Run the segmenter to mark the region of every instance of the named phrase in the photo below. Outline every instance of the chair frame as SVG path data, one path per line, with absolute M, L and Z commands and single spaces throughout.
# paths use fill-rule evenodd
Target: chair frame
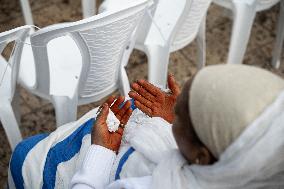
M 170 54 L 171 53 L 183 48 L 190 43 L 196 38 L 197 40 L 197 46 L 198 56 L 197 54 L 198 61 L 197 68 L 200 69 L 206 64 L 206 12 L 201 20 L 199 28 L 196 35 L 194 35 L 185 41 L 177 45 L 173 45 L 173 41 L 174 42 L 178 32 L 183 25 L 189 13 L 192 6 L 192 2 L 188 1 L 187 0 L 182 12 L 175 25 L 173 25 L 170 34 L 166 40 L 167 43 L 163 46 L 159 45 L 146 45 L 151 43 L 148 41 L 151 40 L 151 36 L 148 35 L 145 41 L 144 45 L 145 51 L 149 59 L 149 65 L 148 69 L 149 77 L 149 81 L 153 83 L 162 88 L 166 88 L 168 67 Z M 156 62 L 160 62 L 160 64 L 154 63 Z M 161 70 L 158 73 L 157 70 Z
M 18 102 L 19 104 L 19 95 L 17 90 L 16 92 L 16 87 L 19 70 L 19 66 L 23 47 L 23 42 L 29 34 L 30 30 L 32 29 L 31 26 L 25 25 L 27 26 L 23 26 L 4 32 L 0 33 L 0 51 L 1 53 L 9 42 L 15 41 L 13 55 L 12 53 L 8 61 L 12 64 L 10 65 L 1 55 L 0 59 L 1 59 L 0 63 L 6 63 L 5 67 L 9 70 L 5 72 L 3 83 L 0 87 L 0 97 L 1 101 L 0 106 L 0 119 L 4 128 L 6 134 L 10 145 L 13 151 L 15 147 L 22 139 L 21 133 L 19 129 L 20 118 L 19 109 Z
M 272 65 L 275 67 L 273 68 L 278 68 L 280 67 L 281 59 L 281 54 L 283 46 L 284 34 L 284 0 L 282 0 L 280 6 L 280 13 L 277 26 L 277 32 L 276 41 L 274 47 L 272 58 Z
M 250 35 L 254 20 L 256 13 L 270 8 L 281 0 L 273 0 L 268 3 L 263 3 L 259 0 L 212 0 L 217 4 L 233 11 L 234 17 L 232 32 L 227 63 L 234 64 L 241 64 L 243 60 L 246 50 Z
M 107 23 L 111 23 L 127 17 L 135 11 L 146 9 L 149 5 L 150 0 L 139 0 L 130 4 L 124 9 L 120 11 L 112 11 L 91 17 L 86 19 L 71 23 L 65 23 L 53 25 L 39 30 L 33 33 L 30 38 L 35 62 L 36 82 L 35 87 L 30 88 L 21 82 L 22 85 L 33 93 L 46 99 L 52 102 L 55 108 L 57 125 L 58 126 L 77 119 L 77 106 L 100 100 L 113 92 L 117 89 L 121 89 L 121 92 L 127 97 L 130 90 L 130 87 L 127 75 L 125 69 L 126 62 L 128 61 L 129 56 L 122 55 L 119 70 L 117 83 L 113 83 L 108 89 L 100 94 L 89 96 L 82 96 L 79 91 L 83 89 L 87 77 L 84 73 L 89 69 L 90 65 L 89 53 L 88 48 L 78 31 L 82 31 L 95 28 L 101 25 L 102 22 Z M 50 71 L 48 56 L 47 45 L 52 39 L 68 35 L 73 39 L 77 45 L 81 53 L 82 59 L 82 67 L 77 88 L 73 97 L 63 96 L 58 96 L 50 95 Z M 126 49 L 127 44 L 125 44 L 124 49 Z
M 32 25 L 34 24 L 33 21 L 32 12 L 29 2 L 29 0 L 20 0 L 22 12 L 23 12 L 24 19 L 26 24 L 28 25 Z

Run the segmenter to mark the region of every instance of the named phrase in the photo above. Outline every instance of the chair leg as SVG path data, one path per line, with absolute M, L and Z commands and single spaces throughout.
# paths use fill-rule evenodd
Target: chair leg
M 83 0 L 81 1 L 82 5 L 83 18 L 87 18 L 95 15 L 96 13 L 96 0 Z
M 77 117 L 77 108 L 78 104 L 77 101 L 65 96 L 53 96 L 52 99 L 55 110 L 56 119 L 56 123 L 57 127 L 61 126 L 67 123 L 74 121 L 76 121 Z
M 14 111 L 15 116 L 18 124 L 19 125 L 21 124 L 21 120 L 20 105 L 20 92 L 18 88 L 17 86 L 13 97 L 12 103 L 12 107 Z
M 24 16 L 25 22 L 28 25 L 34 25 L 32 15 L 31 9 L 29 3 L 29 1 L 27 0 L 20 0 L 21 4 L 22 11 Z
M 206 17 L 205 17 L 202 22 L 197 35 L 197 49 L 198 61 L 197 66 L 198 70 L 202 68 L 206 65 Z
M 129 95 L 128 94 L 130 91 L 130 85 L 129 80 L 125 69 L 124 66 L 121 70 L 120 81 L 120 87 L 119 89 L 121 94 L 125 96 L 126 99 L 129 99 Z
M 168 47 L 154 46 L 148 46 L 145 48 L 148 59 L 148 81 L 160 88 L 165 89 L 166 87 L 167 81 L 167 77 L 169 58 L 170 52 Z
M 9 166 L 8 171 L 8 187 L 6 188 L 11 189 L 16 189 L 12 176 L 11 171 Z
M 274 47 L 272 60 L 272 64 L 275 68 L 279 68 L 280 66 L 280 61 L 283 44 L 284 36 L 284 1 L 281 1 L 280 15 L 279 17 L 277 29 L 277 33 L 276 42 Z
M 138 32 L 134 31 L 131 36 L 131 39 L 128 44 L 123 55 L 122 60 L 120 78 L 120 93 L 124 95 L 127 98 L 125 99 L 129 99 L 128 93 L 130 92 L 130 85 L 129 81 L 125 68 L 127 66 L 129 59 L 130 56 L 133 51 L 136 40 L 137 33 Z
M 243 60 L 248 42 L 250 35 L 251 30 L 256 13 L 255 6 L 255 4 L 249 4 L 245 1 L 234 0 L 233 2 L 234 6 L 233 13 L 234 11 L 234 21 L 232 33 L 228 58 L 228 63 L 235 64 L 241 64 Z
M 21 133 L 17 122 L 16 117 L 13 110 L 11 105 L 10 102 L 1 102 L 0 113 L 0 119 L 3 126 L 9 142 L 12 150 L 14 150 L 14 149 L 16 146 L 22 139 Z

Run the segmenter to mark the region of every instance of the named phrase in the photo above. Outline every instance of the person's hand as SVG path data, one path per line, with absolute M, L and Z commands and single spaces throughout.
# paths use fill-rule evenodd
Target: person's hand
M 125 98 L 124 96 L 120 96 L 117 98 L 114 96 L 110 96 L 106 101 L 105 103 L 107 103 L 111 110 L 115 115 L 116 117 L 120 122 L 120 124 L 126 125 L 132 113 L 131 104 L 130 100 L 124 103 Z
M 105 102 L 101 108 L 101 111 L 97 117 L 97 118 L 93 127 L 91 135 L 91 140 L 92 144 L 94 144 L 102 146 L 116 152 L 118 152 L 120 146 L 123 133 L 123 130 L 125 130 L 121 127 L 120 126 L 116 132 L 109 132 L 108 127 L 106 123 L 107 118 L 109 111 L 109 105 L 106 103 Z M 122 117 L 124 116 L 123 114 Z
M 177 97 L 180 93 L 180 88 L 178 84 L 176 82 L 173 76 L 174 75 L 169 75 L 168 78 L 168 86 L 170 90 L 169 94 L 165 92 L 148 82 L 144 80 L 139 80 L 136 82 L 132 84 L 132 88 L 134 91 L 129 92 L 129 96 L 135 100 L 135 104 L 138 108 L 149 116 L 152 117 L 160 117 L 164 119 L 170 123 L 172 123 L 174 119 L 174 106 L 176 102 Z

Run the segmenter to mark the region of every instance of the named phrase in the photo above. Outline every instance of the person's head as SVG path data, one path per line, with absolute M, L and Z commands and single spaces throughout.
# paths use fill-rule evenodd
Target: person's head
M 284 83 L 282 79 L 265 70 L 249 66 L 233 65 L 220 65 L 216 66 L 209 66 L 197 73 L 193 78 L 186 82 L 178 99 L 175 109 L 175 119 L 173 125 L 173 133 L 180 151 L 189 162 L 195 164 L 209 164 L 220 158 L 221 154 L 236 140 L 245 128 L 254 121 L 277 96 L 284 87 Z

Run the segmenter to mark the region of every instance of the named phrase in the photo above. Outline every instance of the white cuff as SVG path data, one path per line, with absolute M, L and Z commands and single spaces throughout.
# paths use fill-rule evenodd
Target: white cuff
M 115 152 L 104 147 L 97 145 L 91 145 L 89 148 L 81 168 L 79 169 L 73 177 L 71 183 L 71 188 L 77 184 L 82 185 L 87 185 L 93 188 L 99 189 L 101 188 L 105 188 L 105 186 L 109 184 L 111 169 L 114 162 L 116 156 Z

